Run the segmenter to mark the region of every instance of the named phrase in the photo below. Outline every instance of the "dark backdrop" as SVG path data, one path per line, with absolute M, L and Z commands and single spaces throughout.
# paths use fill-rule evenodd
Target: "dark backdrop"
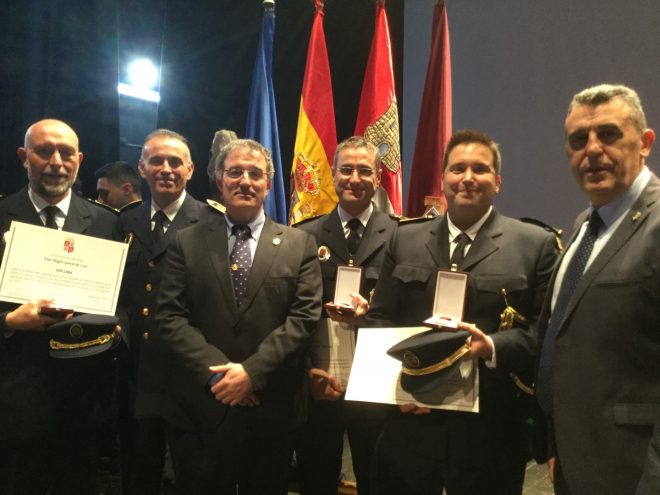
M 178 131 L 188 138 L 197 169 L 189 189 L 200 199 L 207 196 L 208 186 L 205 172 L 210 144 L 214 131 L 219 128 L 235 129 L 240 137 L 244 132 L 252 72 L 261 25 L 262 9 L 260 0 L 207 0 L 203 1 L 165 0 L 25 0 L 21 2 L 1 0 L 0 9 L 3 13 L 0 95 L 2 102 L 2 132 L 0 136 L 1 194 L 13 192 L 26 183 L 26 177 L 15 153 L 29 124 L 44 117 L 59 118 L 69 123 L 78 133 L 85 158 L 81 173 L 85 195 L 95 196 L 94 169 L 119 157 L 119 128 L 117 84 L 119 71 L 131 55 L 147 54 L 156 60 L 162 55 L 161 101 L 158 110 L 157 125 Z M 344 139 L 353 133 L 364 70 L 373 32 L 374 0 L 326 0 L 325 28 L 333 81 L 338 139 Z M 314 9 L 312 0 L 278 0 L 276 7 L 276 30 L 273 71 L 285 181 L 287 185 L 296 130 L 299 102 L 308 41 Z M 389 0 L 388 5 L 396 75 L 401 89 L 403 0 Z

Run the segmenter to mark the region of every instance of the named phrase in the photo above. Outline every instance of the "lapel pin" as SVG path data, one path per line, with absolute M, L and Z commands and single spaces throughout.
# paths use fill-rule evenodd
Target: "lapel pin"
M 281 239 L 278 237 L 274 237 L 272 241 L 273 245 L 277 246 L 281 243 Z
M 635 211 L 632 216 L 632 221 L 635 222 L 640 219 L 641 215 L 642 214 L 638 211 Z
M 330 251 L 328 247 L 324 245 L 323 245 L 318 248 L 318 259 L 321 261 L 326 261 L 330 259 Z

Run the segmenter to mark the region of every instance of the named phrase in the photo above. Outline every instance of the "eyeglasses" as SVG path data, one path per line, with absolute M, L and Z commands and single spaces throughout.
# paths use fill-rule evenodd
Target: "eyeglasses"
M 356 169 L 359 176 L 365 178 L 370 177 L 374 174 L 375 170 L 373 168 L 364 166 L 353 167 L 351 166 L 341 166 L 337 169 L 341 175 L 345 177 L 351 177 Z
M 244 169 L 240 167 L 235 167 L 224 170 L 224 175 L 232 180 L 238 180 L 243 177 L 246 173 L 250 179 L 256 181 L 261 180 L 265 176 L 265 172 L 259 168 Z

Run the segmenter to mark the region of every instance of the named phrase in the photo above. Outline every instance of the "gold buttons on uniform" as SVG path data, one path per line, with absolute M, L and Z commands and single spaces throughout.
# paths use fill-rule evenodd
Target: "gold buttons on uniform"
M 145 287 L 145 289 L 147 292 L 151 292 L 153 288 L 153 287 L 151 283 L 147 283 Z
M 142 315 L 146 317 L 147 316 L 149 316 L 149 308 L 144 307 L 142 311 Z
M 142 336 L 144 341 L 147 341 L 149 338 L 149 332 L 147 331 L 145 331 Z
M 155 262 L 152 260 L 151 259 L 148 263 L 148 267 L 152 269 L 155 267 Z

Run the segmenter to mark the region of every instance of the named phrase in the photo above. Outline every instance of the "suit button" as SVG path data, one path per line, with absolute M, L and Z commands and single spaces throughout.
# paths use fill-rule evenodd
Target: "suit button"
M 148 263 L 148 267 L 151 269 L 155 268 L 155 262 L 152 260 L 151 259 Z
M 147 331 L 145 331 L 142 336 L 144 341 L 147 341 L 149 338 L 149 332 Z
M 149 308 L 144 307 L 142 311 L 142 315 L 146 317 L 147 316 L 149 316 Z
M 153 287 L 151 283 L 147 283 L 145 287 L 145 289 L 147 292 L 151 292 L 153 288 Z

